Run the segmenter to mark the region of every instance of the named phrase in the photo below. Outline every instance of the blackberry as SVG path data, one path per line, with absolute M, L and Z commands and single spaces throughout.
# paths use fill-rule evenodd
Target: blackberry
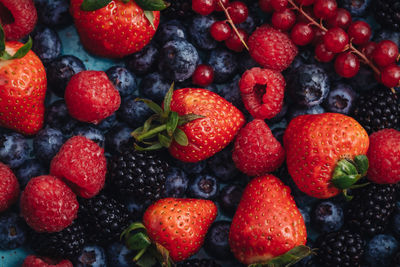
M 400 2 L 397 0 L 375 0 L 374 2 L 375 4 L 374 13 L 377 20 L 381 25 L 391 29 L 395 31 L 400 31 Z
M 161 198 L 164 191 L 166 178 L 168 169 L 168 165 L 156 152 L 140 151 L 136 151 L 132 148 L 125 151 L 118 155 L 114 156 L 109 165 L 109 176 L 108 180 L 113 191 L 122 196 L 129 196 L 142 201 L 147 200 L 153 201 Z
M 175 0 L 173 1 L 169 1 L 170 5 L 169 7 L 161 12 L 163 17 L 164 16 L 171 19 L 182 18 L 186 18 L 194 16 L 194 12 L 192 10 L 191 1 L 183 0 Z
M 380 130 L 386 128 L 396 128 L 399 123 L 400 111 L 400 107 L 398 103 L 395 95 L 387 88 L 380 88 L 374 89 L 361 96 L 355 104 L 354 117 L 366 130 L 369 134 Z
M 360 266 L 364 249 L 365 242 L 358 233 L 352 232 L 348 230 L 343 230 L 341 231 L 333 232 L 322 235 L 318 238 L 316 242 L 316 246 L 318 249 L 316 259 L 322 266 L 327 267 L 347 267 Z
M 209 259 L 189 259 L 191 260 L 187 260 L 177 263 L 177 267 L 220 267 L 222 266 L 214 261 L 215 260 Z
M 49 233 L 39 233 L 32 231 L 30 238 L 30 247 L 39 255 L 55 257 L 73 259 L 81 253 L 84 246 L 86 242 L 86 237 L 83 226 L 77 221 L 74 221 L 72 225 L 59 232 Z
M 354 198 L 349 204 L 345 212 L 345 221 L 349 227 L 364 234 L 367 234 L 371 236 L 378 234 L 383 233 L 390 220 L 391 216 L 395 209 L 396 201 L 396 193 L 395 186 L 391 185 L 385 185 L 371 184 L 363 188 L 356 189 Z
M 124 205 L 118 202 L 114 199 L 102 194 L 90 199 L 81 199 L 80 202 L 78 217 L 84 226 L 88 237 L 89 242 L 97 244 L 106 244 L 111 241 L 117 240 L 122 232 L 129 224 L 128 217 L 128 212 Z

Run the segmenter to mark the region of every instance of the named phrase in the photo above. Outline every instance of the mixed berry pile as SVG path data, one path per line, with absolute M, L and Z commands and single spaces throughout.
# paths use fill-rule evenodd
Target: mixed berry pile
M 0 0 L 0 250 L 7 251 L 24 248 L 31 254 L 19 262 L 25 267 L 71 266 L 114 267 L 138 266 L 142 267 L 299 266 L 317 267 L 400 266 L 400 51 L 400 1 L 392 0 L 178 0 L 168 2 L 163 0 Z M 101 70 L 88 69 L 85 60 L 74 55 L 62 53 L 64 44 L 58 34 L 67 27 L 74 27 L 85 50 L 97 58 L 110 58 L 115 66 Z

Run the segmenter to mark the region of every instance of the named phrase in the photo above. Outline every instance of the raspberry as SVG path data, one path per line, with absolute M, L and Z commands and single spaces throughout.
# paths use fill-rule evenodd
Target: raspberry
M 34 255 L 30 255 L 25 258 L 22 267 L 73 267 L 73 264 L 68 260 L 63 260 L 59 261 L 44 257 L 39 257 Z
M 50 173 L 55 176 L 62 178 L 79 196 L 86 198 L 90 198 L 96 195 L 104 186 L 106 171 L 106 159 L 104 155 L 104 150 L 96 143 L 82 136 L 76 136 L 71 138 L 63 145 L 58 153 L 52 160 L 50 168 Z
M 78 208 L 78 203 L 76 196 L 68 186 L 58 178 L 51 176 L 40 176 L 30 180 L 21 196 L 20 205 L 21 213 L 29 226 L 38 232 L 58 232 L 70 225 L 77 216 Z
M 250 50 L 250 54 L 254 60 L 262 66 L 268 68 L 278 71 L 282 71 L 286 69 L 292 62 L 298 51 L 296 46 L 290 39 L 287 34 L 281 32 L 267 25 L 260 27 L 256 29 L 250 37 L 248 41 L 248 45 Z
M 246 71 L 239 82 L 239 86 L 241 93 L 242 99 L 246 108 L 254 118 L 265 119 L 271 119 L 279 113 L 282 107 L 283 103 L 285 83 L 283 76 L 279 73 L 269 69 L 253 68 Z
M 272 172 L 281 166 L 285 157 L 285 153 L 281 144 L 276 140 L 268 126 L 262 119 L 255 119 L 240 130 L 236 139 L 232 156 L 237 168 L 246 174 L 252 176 L 257 176 Z
M 108 78 L 105 72 L 99 71 L 82 71 L 72 77 L 67 85 L 65 93 L 65 101 L 71 116 L 81 121 L 97 124 L 102 120 L 110 116 L 119 108 L 121 100 L 118 90 L 116 90 L 111 82 Z
M 8 209 L 11 205 L 17 201 L 20 192 L 18 180 L 17 179 L 11 170 L 8 166 L 0 162 L 0 212 L 2 212 Z

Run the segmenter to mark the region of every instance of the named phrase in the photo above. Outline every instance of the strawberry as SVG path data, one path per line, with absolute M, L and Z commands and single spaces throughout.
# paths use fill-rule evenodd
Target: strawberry
M 238 260 L 247 265 L 252 264 L 269 264 L 261 266 L 289 266 L 289 264 L 306 256 L 310 253 L 310 249 L 304 246 L 307 239 L 307 234 L 305 224 L 302 216 L 296 205 L 291 193 L 290 188 L 284 185 L 279 179 L 272 175 L 268 175 L 260 177 L 254 178 L 247 186 L 244 191 L 238 207 L 233 218 L 229 234 L 229 242 L 232 252 Z
M 366 155 L 369 145 L 369 140 L 368 135 L 359 123 L 352 118 L 342 114 L 332 113 L 326 113 L 322 114 L 297 116 L 289 124 L 284 135 L 284 146 L 286 153 L 287 166 L 289 173 L 301 191 L 311 196 L 318 198 L 329 198 L 335 196 L 342 190 L 349 188 L 367 173 L 368 165 L 368 160 Z
M 158 149 L 166 146 L 172 156 L 182 161 L 189 162 L 197 162 L 210 157 L 224 148 L 232 141 L 238 131 L 245 122 L 244 116 L 237 108 L 220 96 L 206 89 L 185 88 L 174 91 L 172 86 L 164 100 L 164 104 L 163 109 L 153 102 L 149 100 L 142 100 L 146 103 L 156 112 L 156 115 L 151 116 L 144 126 L 135 130 L 132 134 L 138 142 L 147 142 L 152 145 L 144 149 L 149 150 Z M 151 142 L 153 137 L 157 137 L 158 140 Z M 140 147 L 136 144 L 136 149 L 143 149 Z M 156 125 L 151 125 L 154 121 Z
M 82 43 L 87 50 L 95 55 L 112 58 L 121 58 L 127 55 L 140 51 L 143 47 L 149 43 L 156 31 L 160 20 L 160 14 L 159 10 L 166 8 L 167 4 L 162 0 L 110 0 L 102 1 L 80 0 L 71 0 L 71 4 L 70 9 L 79 35 Z

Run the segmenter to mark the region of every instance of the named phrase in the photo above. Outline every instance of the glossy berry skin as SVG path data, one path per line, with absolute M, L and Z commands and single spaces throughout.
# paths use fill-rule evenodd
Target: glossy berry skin
M 207 253 L 216 259 L 225 260 L 233 256 L 229 246 L 229 233 L 231 222 L 223 220 L 225 221 L 217 221 L 212 224 L 206 236 L 204 244 L 204 248 Z
M 391 64 L 382 69 L 381 74 L 381 81 L 385 86 L 390 88 L 392 87 L 396 87 L 400 85 L 400 66 L 399 66 L 395 64 Z
M 314 13 L 317 18 L 328 19 L 331 17 L 333 17 L 337 8 L 337 4 L 335 0 L 315 0 L 313 8 Z
M 345 29 L 347 29 L 350 25 L 352 21 L 352 18 L 350 12 L 343 8 L 337 8 L 337 9 L 334 16 L 330 17 L 327 21 L 328 24 L 330 28 L 339 27 Z
M 373 53 L 372 52 L 372 57 L 375 63 L 381 67 L 384 67 L 396 62 L 396 60 L 399 54 L 399 51 L 397 45 L 392 41 L 388 40 L 384 40 L 380 42 L 379 42 L 376 47 Z
M 296 0 L 296 4 L 297 3 L 304 6 L 308 6 L 312 5 L 315 1 L 316 0 Z
M 334 65 L 336 73 L 343 77 L 348 78 L 350 78 L 354 76 L 358 73 L 360 67 L 360 63 L 359 60 L 356 55 L 355 55 L 350 52 L 343 52 L 336 57 Z
M 158 60 L 159 54 L 159 50 L 157 46 L 156 46 L 152 43 L 151 43 L 146 46 L 140 51 L 127 58 L 126 64 L 128 69 L 134 73 L 138 75 L 144 75 L 149 73 L 155 69 L 157 60 Z
M 117 66 L 113 66 L 106 71 L 106 73 L 108 77 L 113 84 L 115 88 L 119 91 L 120 96 L 123 97 L 133 94 L 134 92 L 137 88 L 137 80 L 136 76 L 127 69 L 125 67 Z
M 225 39 L 225 45 L 231 50 L 236 52 L 240 52 L 245 48 L 243 44 L 237 34 L 233 31 L 232 32 L 230 36 L 226 41 Z M 238 29 L 239 34 L 244 41 L 246 43 L 247 43 L 248 35 L 243 29 Z
M 230 26 L 224 21 L 217 21 L 211 25 L 210 32 L 211 36 L 216 40 L 219 41 L 223 41 L 229 38 L 232 32 L 232 30 Z
M 346 47 L 349 43 L 349 36 L 342 28 L 336 27 L 328 30 L 324 36 L 323 39 L 325 46 L 328 50 L 333 52 L 336 53 L 342 52 Z
M 239 1 L 235 1 L 229 3 L 227 8 L 232 20 L 234 24 L 239 24 L 243 22 L 247 19 L 249 12 L 247 6 L 243 2 Z
M 293 27 L 290 35 L 291 39 L 296 45 L 303 46 L 308 44 L 313 40 L 314 36 L 314 31 L 311 26 L 305 23 L 301 22 L 299 22 Z
M 73 264 L 68 260 L 55 260 L 45 257 L 32 255 L 28 255 L 25 259 L 22 265 L 22 267 L 73 267 Z
M 196 176 L 190 181 L 188 188 L 188 193 L 190 197 L 198 199 L 207 199 L 211 200 L 216 198 L 218 196 L 219 190 L 219 184 L 216 178 L 213 176 L 205 174 L 200 174 Z
M 372 33 L 372 32 L 371 28 L 369 24 L 363 21 L 354 21 L 356 22 L 351 23 L 347 31 L 350 39 L 352 39 L 352 42 L 357 45 L 362 45 L 367 43 L 371 37 Z
M 276 28 L 285 31 L 289 30 L 292 28 L 296 21 L 296 14 L 290 9 L 285 9 L 282 11 L 275 11 L 272 16 L 271 21 L 272 25 Z
M 316 59 L 321 62 L 329 62 L 333 60 L 335 56 L 335 53 L 332 52 L 327 49 L 324 43 L 325 42 L 320 42 L 315 46 L 315 50 L 314 51 Z
M 193 84 L 205 87 L 209 85 L 213 82 L 214 77 L 214 73 L 213 68 L 209 65 L 201 64 L 197 66 L 196 69 L 193 74 L 192 79 Z
M 272 7 L 275 11 L 284 11 L 282 10 L 286 9 L 287 5 L 288 5 L 288 1 L 286 0 L 271 0 L 270 3 Z
M 216 0 L 215 3 L 215 11 L 219 12 L 223 11 L 223 10 L 220 5 L 219 3 L 220 1 L 218 0 Z M 224 6 L 225 7 L 227 7 L 228 3 L 229 5 L 229 0 L 221 0 L 221 1 Z
M 361 52 L 369 59 L 372 59 L 372 55 L 377 46 L 377 43 L 372 41 L 370 41 L 360 47 Z
M 6 165 L 0 162 L 0 212 L 2 212 L 10 208 L 12 204 L 14 204 L 17 200 L 19 196 L 20 190 L 18 181 L 11 169 Z
M 7 21 L 6 16 L 2 17 L 2 23 L 5 35 L 6 40 L 12 40 L 16 41 L 29 34 L 34 28 L 36 24 L 37 20 L 37 13 L 34 2 L 33 0 L 22 0 L 18 1 L 10 0 L 2 0 L 1 3 L 3 8 L 9 11 L 12 18 L 10 21 Z
M 273 0 L 259 0 L 259 5 L 260 9 L 264 12 L 269 13 L 273 11 L 274 11 L 274 9 L 271 4 L 271 1 Z
M 339 230 L 343 225 L 344 221 L 344 217 L 343 210 L 339 205 L 333 202 L 329 201 L 324 201 L 317 204 L 314 208 L 311 215 L 312 223 L 313 227 L 315 227 L 319 232 L 326 233 Z
M 215 7 L 215 1 L 217 0 L 193 0 L 192 3 L 192 10 L 201 15 L 205 16 L 210 14 L 214 11 Z

